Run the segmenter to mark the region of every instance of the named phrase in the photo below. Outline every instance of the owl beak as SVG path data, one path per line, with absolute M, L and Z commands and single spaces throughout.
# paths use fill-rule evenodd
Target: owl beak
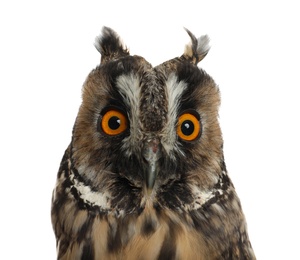
M 158 170 L 158 160 L 160 159 L 161 155 L 161 144 L 158 138 L 152 138 L 147 140 L 146 141 L 144 145 L 142 153 L 143 153 L 143 156 L 147 163 L 147 168 L 145 172 L 145 179 L 147 191 L 148 194 L 151 194 L 156 178 Z

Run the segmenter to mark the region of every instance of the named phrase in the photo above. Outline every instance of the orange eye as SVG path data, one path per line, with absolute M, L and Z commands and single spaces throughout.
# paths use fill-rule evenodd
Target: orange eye
M 186 141 L 192 141 L 199 137 L 201 132 L 201 126 L 199 118 L 198 118 L 194 115 L 191 113 L 185 113 L 181 115 L 178 120 L 177 133 L 180 138 Z
M 127 128 L 127 119 L 125 115 L 121 112 L 117 110 L 111 109 L 113 110 L 109 110 L 102 116 L 101 127 L 104 133 L 111 136 L 117 135 L 123 133 Z

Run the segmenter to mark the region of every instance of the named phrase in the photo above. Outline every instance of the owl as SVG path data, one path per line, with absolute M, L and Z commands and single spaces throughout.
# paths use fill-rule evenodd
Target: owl
M 211 77 L 196 65 L 207 55 L 209 48 L 209 40 L 207 36 L 196 38 L 190 31 L 186 30 L 192 41 L 186 47 L 182 55 L 154 67 L 141 56 L 131 55 L 115 31 L 105 26 L 94 44 L 101 55 L 101 62 L 87 77 L 82 90 L 82 102 L 73 129 L 71 141 L 62 159 L 52 199 L 51 215 L 54 232 L 56 237 L 57 259 L 64 260 L 96 260 L 100 259 L 111 260 L 199 259 L 256 259 L 249 238 L 245 219 L 238 196 L 227 173 L 223 152 L 223 141 L 218 119 L 218 108 L 220 104 L 219 88 Z

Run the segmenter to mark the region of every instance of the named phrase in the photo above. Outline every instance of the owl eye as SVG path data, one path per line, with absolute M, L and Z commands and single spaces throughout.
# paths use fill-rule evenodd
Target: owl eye
M 188 141 L 192 141 L 199 137 L 201 133 L 201 127 L 200 118 L 199 114 L 195 111 L 191 111 L 193 112 L 188 112 L 184 113 L 180 116 L 178 120 L 177 133 L 179 137 L 183 140 Z
M 120 111 L 115 109 L 112 109 L 105 112 L 102 117 L 101 124 L 101 128 L 104 133 L 111 136 L 114 136 L 122 133 L 127 129 L 128 125 L 127 119 L 125 115 L 121 112 Z

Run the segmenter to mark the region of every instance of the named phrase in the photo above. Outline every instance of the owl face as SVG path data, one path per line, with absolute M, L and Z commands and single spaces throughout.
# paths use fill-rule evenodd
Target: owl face
M 194 208 L 200 203 L 195 198 L 218 183 L 224 165 L 222 149 L 223 142 L 218 122 L 218 110 L 220 99 L 218 88 L 210 76 L 196 66 L 208 52 L 207 37 L 197 39 L 188 31 L 192 41 L 181 57 L 170 60 L 154 67 L 141 56 L 131 56 L 114 31 L 104 27 L 102 36 L 97 39 L 96 47 L 101 54 L 101 64 L 90 73 L 83 87 L 82 102 L 74 127 L 71 148 L 72 165 L 74 165 L 73 178 L 74 191 L 83 204 L 92 207 L 98 207 L 100 211 L 107 211 L 119 214 L 141 211 L 146 203 L 152 203 L 154 207 L 183 208 Z

